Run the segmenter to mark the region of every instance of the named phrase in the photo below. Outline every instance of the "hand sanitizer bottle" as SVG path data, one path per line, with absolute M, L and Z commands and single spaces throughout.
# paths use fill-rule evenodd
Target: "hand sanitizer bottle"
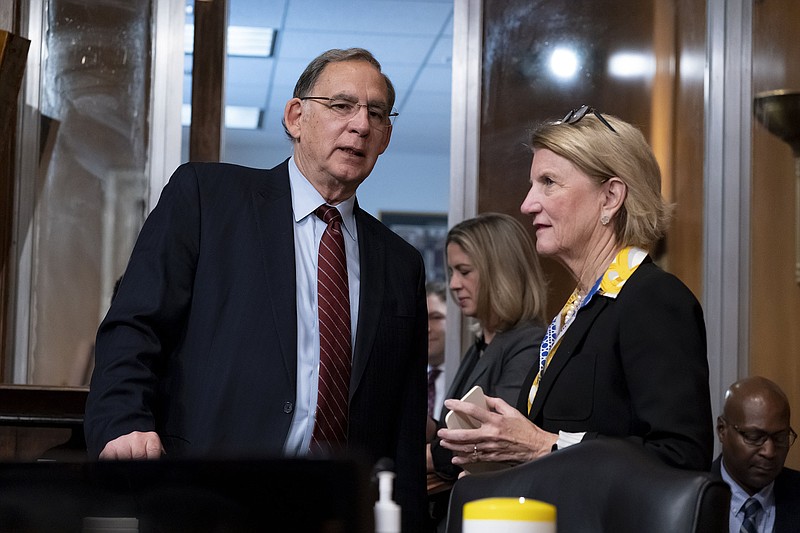
M 401 529 L 401 509 L 399 505 L 392 500 L 393 481 L 395 477 L 395 473 L 391 471 L 392 466 L 390 461 L 381 459 L 376 466 L 376 473 L 378 480 L 379 494 L 379 498 L 374 507 L 375 533 L 400 533 Z

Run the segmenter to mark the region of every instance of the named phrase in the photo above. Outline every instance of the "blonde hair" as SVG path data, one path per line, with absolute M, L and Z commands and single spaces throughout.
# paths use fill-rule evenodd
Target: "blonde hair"
M 610 115 L 602 115 L 615 131 L 611 130 L 593 114 L 588 113 L 585 117 L 571 124 L 558 121 L 547 122 L 535 128 L 530 135 L 530 145 L 532 150 L 545 148 L 568 160 L 580 170 L 600 184 L 613 177 L 617 177 L 627 185 L 627 195 L 621 208 L 613 219 L 614 229 L 618 242 L 626 246 L 636 246 L 651 251 L 665 234 L 669 224 L 673 207 L 664 200 L 661 194 L 661 172 L 654 154 L 641 132 L 630 124 Z
M 545 323 L 547 286 L 533 241 L 523 225 L 513 217 L 499 213 L 485 213 L 461 222 L 450 229 L 445 244 L 453 243 L 460 246 L 473 262 L 479 277 L 476 318 L 484 325 L 498 331 L 507 331 L 525 320 Z

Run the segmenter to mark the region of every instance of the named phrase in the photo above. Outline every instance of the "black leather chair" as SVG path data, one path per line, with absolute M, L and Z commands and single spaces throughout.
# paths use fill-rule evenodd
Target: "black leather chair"
M 526 497 L 554 504 L 557 510 L 557 532 L 562 533 L 642 533 L 727 533 L 730 490 L 725 483 L 704 472 L 682 470 L 667 466 L 641 447 L 620 439 L 599 439 L 587 441 L 553 453 L 536 461 L 498 472 L 466 476 L 457 481 L 451 495 L 446 533 L 462 533 L 462 506 L 469 501 L 489 497 Z

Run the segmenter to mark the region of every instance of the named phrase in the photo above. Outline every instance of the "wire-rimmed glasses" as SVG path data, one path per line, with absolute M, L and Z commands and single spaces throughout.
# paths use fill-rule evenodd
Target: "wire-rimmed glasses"
M 362 104 L 350 99 L 341 97 L 304 96 L 299 100 L 311 100 L 327 107 L 335 117 L 348 120 L 354 117 L 360 110 L 364 106 L 367 110 L 367 114 L 370 126 L 381 130 L 385 130 L 392 126 L 394 119 L 400 114 L 394 109 L 390 109 L 378 104 Z
M 787 429 L 773 433 L 769 433 L 759 430 L 741 430 L 738 425 L 729 423 L 724 417 L 720 417 L 726 425 L 732 427 L 738 432 L 745 444 L 755 447 L 761 447 L 769 438 L 777 448 L 787 448 L 792 446 L 798 436 L 791 427 Z
M 559 122 L 565 124 L 575 124 L 584 118 L 587 114 L 591 113 L 597 118 L 611 131 L 616 134 L 618 134 L 614 128 L 610 124 L 595 108 L 587 105 L 582 105 L 581 107 L 572 110 Z

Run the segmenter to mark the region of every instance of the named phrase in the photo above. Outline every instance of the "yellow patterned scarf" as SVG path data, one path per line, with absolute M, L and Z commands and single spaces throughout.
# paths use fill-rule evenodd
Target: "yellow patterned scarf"
M 616 298 L 625 283 L 647 256 L 646 251 L 636 247 L 629 246 L 621 250 L 615 257 L 605 272 L 583 299 L 577 287 L 570 296 L 561 311 L 554 318 L 547 330 L 540 347 L 540 367 L 530 390 L 527 405 L 529 413 L 542 376 L 554 355 L 564 334 L 581 308 L 591 300 L 595 293 L 611 298 Z

